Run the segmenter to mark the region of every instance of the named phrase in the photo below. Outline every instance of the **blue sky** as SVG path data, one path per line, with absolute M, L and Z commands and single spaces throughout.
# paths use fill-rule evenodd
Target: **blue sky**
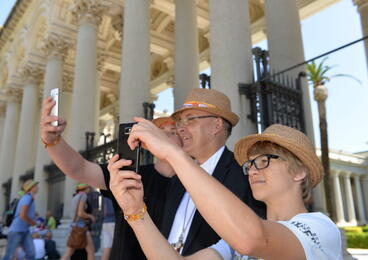
M 329 91 L 329 96 L 327 102 L 327 115 L 329 135 L 329 142 L 330 148 L 350 152 L 368 151 L 368 122 L 367 118 L 368 106 L 368 82 L 367 73 L 366 56 L 362 42 L 361 42 L 335 53 L 330 55 L 327 64 L 336 66 L 332 73 L 342 73 L 349 74 L 354 76 L 362 81 L 361 85 L 348 78 L 337 78 L 333 79 L 326 85 Z M 362 37 L 360 18 L 356 6 L 353 5 L 352 0 L 343 0 L 338 3 L 302 21 L 302 32 L 306 59 L 309 59 Z M 171 113 L 173 109 L 172 90 L 170 89 L 160 94 L 156 104 L 157 109 L 161 110 L 166 109 Z M 2 0 L 0 8 L 0 25 L 3 25 L 9 12 L 16 1 L 14 0 Z M 315 133 L 316 145 L 320 147 L 319 136 L 317 104 L 312 100 L 312 105 L 313 121 Z

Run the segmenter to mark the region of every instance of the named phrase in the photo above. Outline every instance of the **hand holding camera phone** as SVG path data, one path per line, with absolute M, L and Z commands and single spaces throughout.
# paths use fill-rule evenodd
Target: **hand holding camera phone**
M 119 155 L 119 159 L 124 159 L 131 160 L 132 164 L 129 166 L 123 167 L 124 170 L 131 170 L 137 172 L 135 173 L 139 173 L 140 162 L 141 156 L 141 147 L 140 143 L 134 150 L 131 150 L 129 146 L 127 141 L 130 133 L 134 124 L 137 124 L 135 123 L 121 123 L 119 126 L 119 133 L 117 145 L 117 152 Z
M 52 98 L 56 103 L 54 107 L 52 109 L 50 115 L 53 116 L 58 116 L 59 114 L 59 88 L 55 88 L 51 90 L 50 94 Z M 55 121 L 51 122 L 52 127 L 53 126 L 58 126 L 58 121 Z

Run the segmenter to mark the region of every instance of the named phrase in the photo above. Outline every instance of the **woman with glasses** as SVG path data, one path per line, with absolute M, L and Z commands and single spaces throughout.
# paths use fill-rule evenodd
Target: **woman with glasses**
M 272 125 L 261 134 L 250 135 L 238 141 L 235 147 L 235 156 L 238 163 L 243 166 L 245 177 L 249 179 L 254 197 L 266 203 L 267 207 L 267 220 L 261 219 L 246 205 L 216 180 L 204 172 L 178 147 L 169 143 L 166 137 L 149 122 L 143 119 L 137 118 L 139 124 L 134 127 L 129 140 L 131 147 L 135 147 L 139 141 L 156 156 L 169 162 L 174 168 L 178 176 L 193 199 L 200 213 L 213 228 L 223 239 L 211 247 L 184 258 L 190 260 L 272 259 L 283 260 L 313 260 L 338 260 L 342 259 L 340 234 L 338 228 L 328 217 L 321 213 L 308 213 L 304 203 L 310 196 L 311 190 L 322 180 L 322 166 L 309 139 L 300 131 L 281 125 Z M 124 212 L 125 218 L 133 229 L 148 259 L 184 259 L 167 242 L 154 225 L 143 203 L 143 189 L 139 175 L 132 172 L 115 170 L 110 173 L 118 176 L 113 192 Z M 120 164 L 129 165 L 129 161 L 122 160 Z

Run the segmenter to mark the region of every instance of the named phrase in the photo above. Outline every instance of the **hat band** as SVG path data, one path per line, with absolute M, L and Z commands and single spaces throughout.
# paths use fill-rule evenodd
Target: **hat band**
M 213 105 L 208 103 L 195 101 L 187 101 L 189 102 L 185 102 L 182 107 L 183 108 L 185 108 L 200 107 L 205 108 L 215 108 L 217 107 Z
M 173 121 L 168 121 L 164 122 L 157 127 L 159 128 L 169 125 L 175 125 L 177 124 Z

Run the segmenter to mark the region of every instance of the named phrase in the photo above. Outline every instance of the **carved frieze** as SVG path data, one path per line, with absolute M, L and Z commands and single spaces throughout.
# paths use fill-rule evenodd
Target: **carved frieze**
M 122 38 L 123 32 L 123 18 L 122 14 L 120 14 L 113 16 L 111 19 L 111 23 L 112 27 L 117 33 L 120 39 Z
M 107 58 L 108 58 L 108 54 L 104 51 L 102 51 L 98 53 L 97 58 L 97 70 L 101 72 L 103 72 L 105 63 Z

